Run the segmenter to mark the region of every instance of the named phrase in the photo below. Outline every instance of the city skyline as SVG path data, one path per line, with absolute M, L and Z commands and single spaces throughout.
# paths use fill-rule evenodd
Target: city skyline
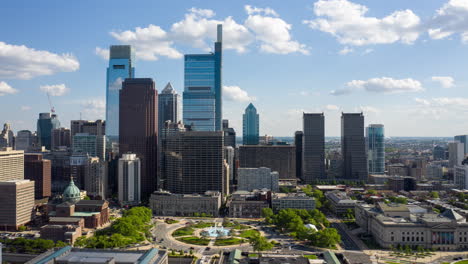
M 236 3 L 196 2 L 168 3 L 163 10 L 155 3 L 148 2 L 137 6 L 139 16 L 125 17 L 126 9 L 105 1 L 98 3 L 87 1 L 71 4 L 41 5 L 31 2 L 26 9 L 21 2 L 8 2 L 5 7 L 8 11 L 0 20 L 12 26 L 1 28 L 2 38 L 0 42 L 0 110 L 9 114 L 0 117 L 0 123 L 10 122 L 15 133 L 23 129 L 35 130 L 35 122 L 39 113 L 48 112 L 50 108 L 45 91 L 49 93 L 59 119 L 66 128 L 72 120 L 82 119 L 92 120 L 105 118 L 106 69 L 108 61 L 100 57 L 112 45 L 132 45 L 136 51 L 136 77 L 152 77 L 159 93 L 169 81 L 180 95 L 183 90 L 183 54 L 213 52 L 212 44 L 216 38 L 215 28 L 218 23 L 224 24 L 223 85 L 224 98 L 223 119 L 228 119 L 237 132 L 241 132 L 243 106 L 253 101 L 262 117 L 261 135 L 291 136 L 301 128 L 302 112 L 325 112 L 325 136 L 340 136 L 340 112 L 365 112 L 366 124 L 381 123 L 385 125 L 387 136 L 452 136 L 467 133 L 462 119 L 467 110 L 468 98 L 463 96 L 468 83 L 463 71 L 465 64 L 463 58 L 467 53 L 463 35 L 468 29 L 467 23 L 458 16 L 468 15 L 468 1 L 393 1 L 384 5 L 370 1 L 317 1 L 297 1 L 289 5 L 276 1 L 240 4 Z M 341 4 L 349 17 L 341 18 L 332 12 L 337 4 Z M 201 24 L 200 32 L 183 30 Z M 103 7 L 112 17 L 101 18 Z M 145 33 L 155 35 L 145 42 Z M 384 22 L 394 18 L 394 25 Z M 41 31 L 35 30 L 40 20 Z M 73 17 L 67 17 L 73 8 Z M 175 11 L 168 14 L 165 9 Z

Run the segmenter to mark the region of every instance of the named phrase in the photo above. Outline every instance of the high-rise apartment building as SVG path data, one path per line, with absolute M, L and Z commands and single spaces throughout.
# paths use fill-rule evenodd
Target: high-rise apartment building
M 37 122 L 37 133 L 39 146 L 44 146 L 46 149 L 51 150 L 52 132 L 53 129 L 56 129 L 60 127 L 60 123 L 56 114 L 46 113 L 40 113 L 39 118 Z
M 180 120 L 179 117 L 180 101 L 180 97 L 169 82 L 166 86 L 158 96 L 158 135 L 160 135 L 165 122 L 170 121 L 176 123 Z
M 294 139 L 294 143 L 296 151 L 296 177 L 300 179 L 302 179 L 302 168 L 303 148 L 303 132 L 301 131 L 296 131 L 295 134 Z
M 158 140 L 158 111 L 158 94 L 155 88 L 155 84 L 153 80 L 148 78 L 136 78 L 134 79 L 126 79 L 120 92 L 119 137 L 119 143 L 120 153 L 126 153 L 130 152 L 136 154 L 141 162 L 141 196 L 143 200 L 149 199 L 151 193 L 157 189 L 158 179 L 158 150 L 157 146 Z
M 252 103 L 251 102 L 245 110 L 245 112 L 243 115 L 243 145 L 258 145 L 259 143 L 259 114 L 258 114 L 256 109 Z
M 118 171 L 118 199 L 121 204 L 139 204 L 141 201 L 141 192 L 142 184 L 141 177 L 142 165 L 140 160 L 136 154 L 124 153 L 119 160 Z
M 25 151 L 32 147 L 33 143 L 33 136 L 30 130 L 21 130 L 17 132 L 17 135 L 15 141 L 15 149 L 17 150 L 21 150 Z
M 225 119 L 222 121 L 224 136 L 224 145 L 226 146 L 230 146 L 234 148 L 236 147 L 236 133 L 234 129 L 234 128 L 229 127 L 229 120 Z
M 225 173 L 224 162 L 225 158 L 224 156 L 223 131 L 181 131 L 167 137 L 166 139 L 165 156 L 167 189 L 172 193 L 189 194 L 197 193 L 202 194 L 208 191 L 218 191 L 227 194 L 226 191 L 228 184 L 228 177 Z
M 74 153 L 78 153 L 87 154 L 92 157 L 99 157 L 100 160 L 105 160 L 105 136 L 90 135 L 89 133 L 78 133 L 73 136 L 73 146 L 72 148 Z
M 247 145 L 239 147 L 239 168 L 254 168 L 265 167 L 269 168 L 273 171 L 278 171 L 280 179 L 296 179 L 296 169 L 295 146 L 285 145 Z
M 16 180 L 20 180 L 24 179 L 24 151 L 18 151 L 11 148 L 4 148 L 2 151 L 0 148 L 0 181 Z
M 368 170 L 369 174 L 385 174 L 385 143 L 384 130 L 384 126 L 380 124 L 370 124 L 366 129 L 366 139 L 368 159 Z
M 463 160 L 464 160 L 464 151 L 465 147 L 464 144 L 459 141 L 454 141 L 456 142 L 451 142 L 448 144 L 449 158 L 449 167 L 452 168 L 458 165 L 461 165 Z
M 107 69 L 106 98 L 106 129 L 105 133 L 111 142 L 118 142 L 119 130 L 119 93 L 122 88 L 123 81 L 127 78 L 134 78 L 135 74 L 134 64 L 134 51 L 130 45 L 112 45 L 110 49 L 109 65 Z
M 366 150 L 364 132 L 364 115 L 361 113 L 342 113 L 341 120 L 341 148 L 343 159 L 343 175 L 344 179 L 351 180 L 367 181 L 368 175 L 368 171 Z
M 217 42 L 215 42 L 215 48 L 214 53 L 206 54 L 195 54 L 185 55 L 184 61 L 185 69 L 185 76 L 183 98 L 183 121 L 186 125 L 190 125 L 194 130 L 201 131 L 218 131 L 222 130 L 222 47 L 222 25 L 217 25 Z
M 52 130 L 51 141 L 51 148 L 54 149 L 61 147 L 71 147 L 71 134 L 70 129 L 62 128 L 57 128 Z
M 303 135 L 302 142 L 303 146 L 302 155 L 302 179 L 304 183 L 311 184 L 314 180 L 325 179 L 325 118 L 323 113 L 303 113 Z
M 104 136 L 105 134 L 105 130 L 106 122 L 102 120 L 91 121 L 83 120 L 72 120 L 71 123 L 71 135 L 72 137 L 78 133 L 87 133 L 91 135 Z
M 454 137 L 454 141 L 458 141 L 464 144 L 464 155 L 466 156 L 468 153 L 468 135 L 459 135 Z
M 9 147 L 14 148 L 15 146 L 15 140 L 14 133 L 11 129 L 11 125 L 9 123 L 5 123 L 3 129 L 0 134 L 0 148 Z
M 238 171 L 238 181 L 237 190 L 250 191 L 256 190 L 260 190 L 265 188 L 274 192 L 279 192 L 279 177 L 278 172 L 271 171 L 271 169 L 263 167 L 259 168 L 240 168 Z
M 51 161 L 44 159 L 42 154 L 31 153 L 27 153 L 24 157 L 24 178 L 35 182 L 35 199 L 42 199 L 51 196 Z
M 21 179 L 17 180 L 0 181 L 0 202 L 0 225 L 4 231 L 6 229 L 16 230 L 20 226 L 24 225 L 30 222 L 34 205 L 34 181 Z
M 106 197 L 108 185 L 107 162 L 101 160 L 97 157 L 93 157 L 88 160 L 88 162 L 85 173 L 85 181 L 84 188 L 86 191 L 88 196 L 92 197 L 96 199 L 105 199 Z

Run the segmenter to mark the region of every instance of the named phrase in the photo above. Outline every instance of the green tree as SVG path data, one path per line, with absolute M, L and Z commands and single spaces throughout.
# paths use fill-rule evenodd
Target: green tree
M 435 191 L 431 191 L 430 193 L 430 197 L 436 199 L 440 198 L 439 197 L 439 193 Z
M 319 231 L 312 234 L 310 240 L 311 240 L 313 245 L 315 246 L 322 247 L 326 247 L 328 248 L 333 246 L 341 241 L 341 236 L 339 235 L 337 230 L 333 228 L 325 228 L 327 229 L 319 230 Z
M 59 248 L 67 246 L 68 244 L 60 240 L 59 240 L 55 243 L 55 247 Z
M 367 192 L 368 195 L 377 195 L 377 191 L 372 189 L 369 189 Z
M 271 243 L 264 237 L 259 234 L 256 234 L 249 239 L 249 242 L 252 246 L 254 251 L 261 252 L 259 251 L 264 251 L 272 249 L 274 245 Z
M 262 216 L 262 217 L 266 218 L 270 218 L 273 217 L 274 214 L 272 209 L 270 208 L 263 208 L 261 212 Z

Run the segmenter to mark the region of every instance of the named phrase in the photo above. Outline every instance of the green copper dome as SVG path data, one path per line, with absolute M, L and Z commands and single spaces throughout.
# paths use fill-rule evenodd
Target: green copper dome
M 63 194 L 63 200 L 66 202 L 70 202 L 74 203 L 79 201 L 80 199 L 80 190 L 74 183 L 74 182 L 72 178 L 69 184 L 66 188 Z

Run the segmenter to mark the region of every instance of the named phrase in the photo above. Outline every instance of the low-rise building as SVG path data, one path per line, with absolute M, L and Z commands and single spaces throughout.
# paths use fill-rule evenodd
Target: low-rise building
M 389 189 L 397 193 L 401 191 L 411 191 L 416 189 L 416 179 L 412 177 L 406 176 L 394 176 L 388 178 L 388 183 Z
M 399 245 L 408 245 L 412 247 L 420 246 L 440 250 L 459 250 L 468 248 L 468 223 L 466 223 L 466 218 L 460 215 L 451 209 L 445 211 L 441 214 L 430 213 L 407 206 L 408 205 L 378 203 L 377 205 L 357 204 L 355 208 L 356 223 L 367 233 L 372 235 L 377 243 L 384 248 L 390 248 Z
M 334 191 L 332 192 L 327 192 L 325 195 L 326 197 L 330 202 L 332 212 L 336 214 L 337 215 L 346 214 L 350 210 L 354 210 L 355 204 L 356 204 L 356 200 L 351 199 L 345 192 Z
M 217 217 L 219 214 L 219 210 L 222 204 L 222 196 L 220 192 L 216 191 L 208 191 L 203 194 L 175 194 L 165 191 L 155 191 L 150 198 L 150 207 L 155 215 L 170 216 L 192 216 L 196 213 L 200 214 L 203 213 Z
M 315 209 L 316 202 L 314 198 L 308 196 L 304 193 L 278 193 L 272 196 L 272 205 L 273 211 L 277 212 L 283 209 L 289 209 L 287 208 L 296 209 L 300 209 L 311 210 Z
M 73 245 L 77 238 L 81 237 L 82 235 L 82 229 L 80 226 L 72 225 L 46 225 L 40 228 L 40 235 L 42 239 L 47 239 L 55 241 L 55 242 L 60 241 Z
M 279 176 L 278 172 L 272 172 L 270 168 L 262 167 L 258 168 L 238 168 L 238 179 L 237 190 L 250 191 L 257 189 L 263 189 L 265 188 L 274 192 L 277 192 L 279 189 Z
M 229 204 L 229 217 L 234 218 L 258 218 L 262 217 L 261 213 L 263 208 L 269 208 L 270 206 L 269 198 L 271 195 L 271 193 L 265 190 L 266 191 L 256 191 L 252 192 L 242 191 L 238 191 L 233 193 Z

